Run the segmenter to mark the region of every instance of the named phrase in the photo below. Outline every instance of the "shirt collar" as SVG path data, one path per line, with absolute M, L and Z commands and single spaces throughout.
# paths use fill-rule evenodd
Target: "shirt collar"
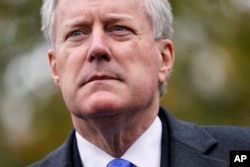
M 125 153 L 121 158 L 125 159 L 131 162 L 137 166 L 140 167 L 145 167 L 160 166 L 161 148 L 161 144 L 162 126 L 159 117 L 157 117 L 154 121 L 150 126 L 134 143 Z M 98 147 L 89 142 L 85 139 L 77 132 L 76 133 L 77 144 L 79 151 L 79 152 L 82 162 L 84 165 L 84 167 L 105 167 L 105 165 L 109 163 L 109 161 L 115 158 L 113 157 L 102 150 Z

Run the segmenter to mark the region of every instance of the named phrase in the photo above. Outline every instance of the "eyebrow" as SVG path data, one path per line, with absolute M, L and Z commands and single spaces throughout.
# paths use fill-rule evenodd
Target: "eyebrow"
M 135 18 L 131 16 L 126 14 L 117 14 L 113 13 L 115 14 L 105 14 L 107 15 L 102 17 L 104 17 L 103 20 L 105 20 L 105 21 L 110 23 L 122 21 L 131 21 Z M 89 19 L 85 17 L 78 17 L 80 18 L 75 18 L 71 20 L 70 20 L 64 24 L 62 25 L 65 27 L 70 28 L 75 27 L 79 27 L 90 24 L 91 23 L 91 19 Z
M 77 27 L 79 27 L 85 25 L 87 25 L 90 21 L 87 20 L 82 18 L 75 18 L 73 19 L 68 21 L 61 26 L 68 28 Z

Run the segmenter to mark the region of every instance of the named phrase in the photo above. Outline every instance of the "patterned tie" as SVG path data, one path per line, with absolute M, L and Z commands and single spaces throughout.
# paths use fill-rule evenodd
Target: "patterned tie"
M 118 158 L 115 159 L 109 162 L 107 166 L 105 167 L 137 167 L 135 165 L 128 161 L 124 159 Z

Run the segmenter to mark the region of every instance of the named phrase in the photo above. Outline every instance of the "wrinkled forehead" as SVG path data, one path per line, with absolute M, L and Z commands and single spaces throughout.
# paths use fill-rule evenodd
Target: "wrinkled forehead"
M 116 1 L 112 0 L 61 0 L 58 4 L 56 13 L 55 28 L 57 30 L 61 30 L 65 27 L 70 27 L 70 25 L 75 25 L 77 22 L 77 25 L 92 25 L 96 21 L 101 21 L 102 23 L 124 21 L 128 21 L 140 29 L 147 29 L 152 31 L 152 24 L 150 19 L 146 13 L 144 5 L 143 0 L 120 0 Z
M 96 13 L 94 14 L 103 13 L 120 13 L 135 14 L 139 13 L 141 14 L 145 14 L 144 0 L 93 0 L 58 0 L 57 7 L 57 16 L 63 16 L 67 15 L 69 16 L 73 16 L 89 12 L 91 11 Z

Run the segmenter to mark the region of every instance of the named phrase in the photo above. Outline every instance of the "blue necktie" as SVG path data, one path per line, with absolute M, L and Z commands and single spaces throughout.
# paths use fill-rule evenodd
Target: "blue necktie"
M 105 167 L 137 167 L 135 165 L 128 161 L 124 159 L 118 158 L 115 159 L 109 162 L 107 166 Z

